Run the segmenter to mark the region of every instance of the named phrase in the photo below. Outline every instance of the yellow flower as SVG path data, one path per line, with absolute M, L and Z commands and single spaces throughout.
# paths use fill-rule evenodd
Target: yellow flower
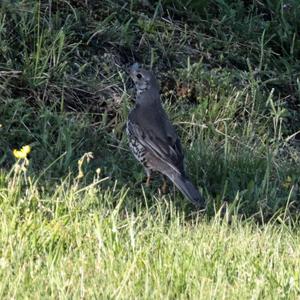
M 27 154 L 19 150 L 15 149 L 13 151 L 13 155 L 18 159 L 22 159 L 26 158 Z
M 21 150 L 14 149 L 13 151 L 13 155 L 18 159 L 25 159 L 30 152 L 31 151 L 31 147 L 28 145 L 26 145 L 22 147 Z
M 31 147 L 28 145 L 26 145 L 21 148 L 21 152 L 25 153 L 26 155 L 30 153 L 31 151 Z

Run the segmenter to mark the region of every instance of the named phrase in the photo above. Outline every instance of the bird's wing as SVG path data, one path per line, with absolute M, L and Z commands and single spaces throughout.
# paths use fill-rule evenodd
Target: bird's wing
M 173 169 L 177 172 L 184 174 L 183 159 L 183 155 L 180 141 L 174 129 L 171 124 L 164 124 L 168 126 L 156 126 L 152 128 L 146 125 L 150 124 L 145 120 L 139 124 L 139 122 L 130 122 L 128 128 L 131 134 L 133 134 L 144 147 L 170 166 Z

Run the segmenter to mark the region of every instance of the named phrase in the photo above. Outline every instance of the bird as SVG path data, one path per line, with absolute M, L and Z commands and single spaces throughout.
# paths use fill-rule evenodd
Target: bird
M 141 67 L 138 63 L 134 63 L 129 70 L 129 74 L 135 85 L 136 91 L 135 104 L 129 113 L 127 121 L 125 125 L 129 143 L 129 147 L 137 161 L 141 163 L 145 170 L 147 177 L 146 186 L 150 185 L 151 176 L 153 172 L 158 172 L 162 174 L 164 178 L 163 191 L 166 190 L 166 177 L 182 192 L 182 194 L 198 208 L 204 208 L 205 202 L 203 197 L 191 182 L 186 174 L 184 166 L 184 156 L 180 140 L 173 125 L 171 123 L 166 112 L 163 107 L 160 97 L 160 90 L 158 82 L 154 74 L 150 71 Z

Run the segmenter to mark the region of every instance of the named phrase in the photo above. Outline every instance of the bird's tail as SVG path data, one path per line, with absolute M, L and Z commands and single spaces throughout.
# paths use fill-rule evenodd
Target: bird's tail
M 176 176 L 169 176 L 167 175 L 169 178 L 175 185 L 183 194 L 186 197 L 197 207 L 200 208 L 204 208 L 205 204 L 204 198 L 194 186 L 186 177 L 179 174 L 174 175 Z

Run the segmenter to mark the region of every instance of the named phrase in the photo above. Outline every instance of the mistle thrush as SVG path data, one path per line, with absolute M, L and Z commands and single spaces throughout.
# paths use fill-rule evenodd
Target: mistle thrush
M 130 68 L 130 75 L 135 84 L 137 91 L 135 105 L 129 114 L 126 129 L 129 139 L 129 145 L 132 152 L 135 157 L 143 166 L 147 175 L 147 184 L 149 184 L 152 171 L 158 171 L 171 180 L 175 185 L 192 203 L 198 207 L 204 207 L 204 200 L 198 191 L 189 180 L 185 173 L 183 161 L 184 157 L 182 150 L 181 144 L 175 129 L 170 122 L 160 100 L 159 85 L 155 77 L 151 72 L 143 69 L 136 63 Z

